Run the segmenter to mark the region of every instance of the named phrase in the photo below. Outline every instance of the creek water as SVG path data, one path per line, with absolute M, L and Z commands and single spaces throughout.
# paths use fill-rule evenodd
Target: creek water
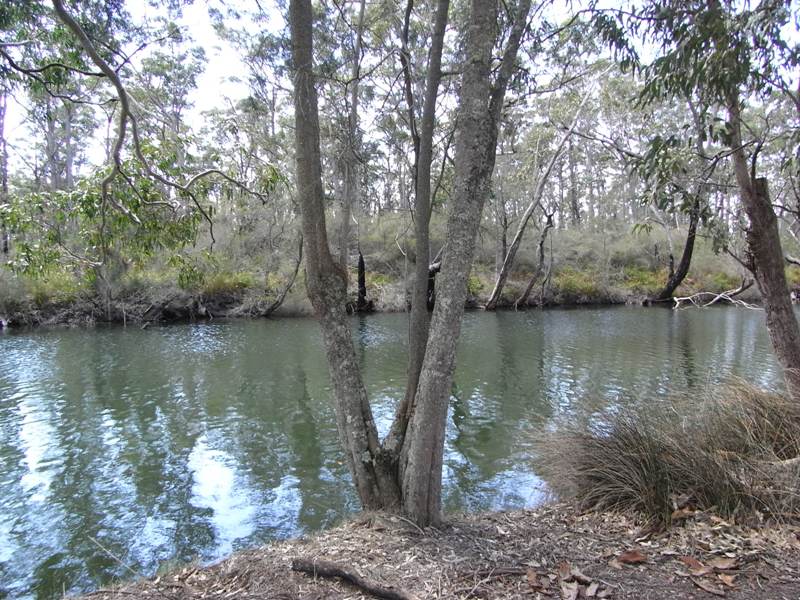
M 237 549 L 330 526 L 358 508 L 336 437 L 326 364 L 316 322 L 307 318 L 175 325 L 145 329 L 115 327 L 0 334 L 0 597 L 49 598 L 86 590 L 189 560 L 214 561 Z M 736 375 L 768 388 L 781 385 L 760 312 L 729 308 L 677 311 L 634 307 L 489 313 L 471 312 L 465 316 L 448 423 L 444 477 L 444 502 L 446 511 L 472 511 L 533 506 L 546 498 L 546 485 L 537 477 L 531 447 L 538 431 L 590 401 L 597 411 L 633 402 L 655 403 L 684 390 L 700 390 Z M 351 322 L 356 348 L 379 427 L 387 430 L 395 402 L 402 396 L 405 376 L 407 315 L 389 314 L 354 318 Z

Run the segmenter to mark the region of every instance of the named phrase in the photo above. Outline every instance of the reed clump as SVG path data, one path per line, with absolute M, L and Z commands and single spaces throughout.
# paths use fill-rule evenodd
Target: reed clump
M 785 396 L 760 390 L 743 382 L 734 382 L 699 398 L 692 396 L 655 406 L 638 404 L 598 419 L 569 419 L 544 435 L 537 445 L 539 470 L 555 493 L 564 498 L 574 498 L 584 509 L 636 511 L 649 520 L 665 524 L 693 509 L 714 509 L 727 516 L 759 516 L 795 520 L 800 518 L 800 405 Z

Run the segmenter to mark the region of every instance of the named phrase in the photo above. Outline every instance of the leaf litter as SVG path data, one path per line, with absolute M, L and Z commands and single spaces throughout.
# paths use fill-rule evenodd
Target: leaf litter
M 681 520 L 681 525 L 661 532 L 646 531 L 631 516 L 611 513 L 580 513 L 568 504 L 552 504 L 529 510 L 451 516 L 441 527 L 419 530 L 402 517 L 382 514 L 362 514 L 336 528 L 303 538 L 274 542 L 262 548 L 240 552 L 212 566 L 187 566 L 153 580 L 138 581 L 86 594 L 85 599 L 133 598 L 171 600 L 225 598 L 291 600 L 358 600 L 376 597 L 341 579 L 293 571 L 291 566 L 298 561 L 334 564 L 355 576 L 351 580 L 369 582 L 392 598 L 425 599 L 562 599 L 667 599 L 712 598 L 786 600 L 800 598 L 800 527 L 788 523 L 745 526 L 721 519 L 711 513 L 696 511 Z

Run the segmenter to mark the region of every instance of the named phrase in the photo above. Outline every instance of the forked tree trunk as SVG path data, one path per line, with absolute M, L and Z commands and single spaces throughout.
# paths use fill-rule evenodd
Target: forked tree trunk
M 766 178 L 755 178 L 755 164 L 751 172 L 742 146 L 740 105 L 738 94 L 732 94 L 728 103 L 729 120 L 731 124 L 731 142 L 733 166 L 742 204 L 750 222 L 746 234 L 749 266 L 754 275 L 761 294 L 766 316 L 766 324 L 777 360 L 783 369 L 788 391 L 795 400 L 800 401 L 800 328 L 793 309 L 784 269 L 784 258 L 779 235 L 778 220 L 771 203 Z
M 462 128 L 456 143 L 456 182 L 449 212 L 447 235 L 437 303 L 435 307 L 416 394 L 408 415 L 408 425 L 400 447 L 378 443 L 376 428 L 359 370 L 344 308 L 346 274 L 330 253 L 325 225 L 321 171 L 317 99 L 312 70 L 312 14 L 310 0 L 290 0 L 290 16 L 295 92 L 295 133 L 298 197 L 301 209 L 307 265 L 307 289 L 321 326 L 335 399 L 337 425 L 350 471 L 364 508 L 394 509 L 400 504 L 404 512 L 420 526 L 439 522 L 441 515 L 441 478 L 446 417 L 456 349 L 478 227 L 494 163 L 499 117 L 508 81 L 511 77 L 530 6 L 529 0 L 520 0 L 494 87 L 490 86 L 491 56 L 496 37 L 496 0 L 472 0 L 458 118 Z

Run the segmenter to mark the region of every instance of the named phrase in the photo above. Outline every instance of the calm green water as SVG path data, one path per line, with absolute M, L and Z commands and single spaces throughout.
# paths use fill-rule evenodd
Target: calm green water
M 43 331 L 0 335 L 0 597 L 60 597 L 62 590 L 84 591 L 130 575 L 109 553 L 142 574 L 152 574 L 163 561 L 214 560 L 236 549 L 328 526 L 358 508 L 337 443 L 324 358 L 315 321 L 293 319 L 171 326 L 162 328 Z M 701 388 L 735 374 L 771 387 L 779 381 L 760 313 L 727 308 L 677 312 L 659 309 L 609 308 L 497 314 L 469 313 L 465 319 L 447 438 L 445 501 L 447 510 L 474 510 L 529 506 L 540 502 L 545 492 L 530 463 L 530 445 L 540 427 L 590 397 L 611 405 L 633 401 L 655 402 L 676 389 Z M 404 384 L 406 316 L 399 313 L 352 320 L 353 334 L 380 427 L 385 429 Z

